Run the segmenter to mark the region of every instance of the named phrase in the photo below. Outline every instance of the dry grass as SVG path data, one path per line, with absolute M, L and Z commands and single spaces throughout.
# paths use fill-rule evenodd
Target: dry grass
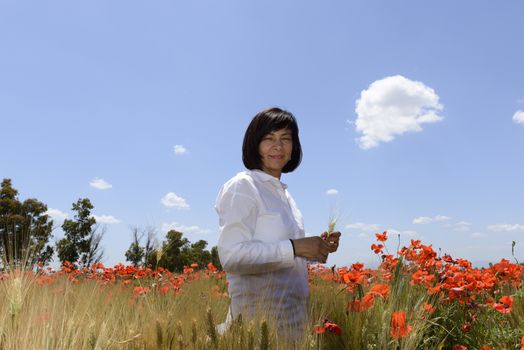
M 248 322 L 236 321 L 224 335 L 218 335 L 215 326 L 225 320 L 229 301 L 223 294 L 226 287 L 224 275 L 214 272 L 189 272 L 182 276 L 185 281 L 179 291 L 162 292 L 160 287 L 167 279 L 177 277 L 166 273 L 163 277 L 126 278 L 90 278 L 88 274 L 60 273 L 50 276 L 11 269 L 0 276 L 0 291 L 5 297 L 0 299 L 0 350 L 39 349 L 289 349 L 289 344 L 284 342 L 268 319 Z M 489 344 L 493 349 L 516 349 L 524 332 L 524 290 L 505 286 L 505 290 L 496 290 L 496 296 L 513 295 L 514 303 L 511 313 L 502 314 L 488 307 L 473 307 L 458 302 L 444 303 L 441 297 L 428 294 L 424 287 L 410 284 L 411 275 L 398 272 L 388 281 L 374 277 L 349 293 L 346 285 L 332 280 L 339 277 L 328 269 L 312 272 L 308 330 L 297 345 L 298 349 L 429 349 L 448 348 L 456 344 L 467 345 L 470 350 Z M 372 286 L 381 283 L 388 285 L 387 296 L 375 297 L 373 306 L 359 312 L 348 309 L 348 303 L 363 296 Z M 392 313 L 398 310 L 405 310 L 412 331 L 406 336 L 397 340 L 390 335 Z M 342 335 L 315 334 L 312 330 L 326 318 L 342 327 Z M 466 333 L 461 330 L 474 308 L 477 320 Z M 435 306 L 437 310 L 430 315 L 423 306 L 428 303 Z M 146 287 L 141 294 L 137 287 Z

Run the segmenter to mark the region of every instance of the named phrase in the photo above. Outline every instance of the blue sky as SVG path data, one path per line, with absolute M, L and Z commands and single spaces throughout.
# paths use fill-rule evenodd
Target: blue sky
M 372 263 L 377 261 L 369 249 L 376 232 L 400 233 L 402 245 L 417 237 L 446 253 L 481 263 L 511 257 L 511 241 L 517 241 L 516 256 L 524 262 L 524 55 L 521 1 L 441 1 L 432 3 L 416 1 L 261 1 L 161 1 L 149 2 L 127 1 L 9 1 L 0 4 L 0 177 L 11 178 L 22 199 L 35 197 L 47 204 L 56 221 L 55 240 L 62 236 L 59 226 L 77 198 L 89 197 L 95 207 L 93 214 L 106 226 L 104 263 L 113 264 L 124 260 L 124 253 L 131 241 L 131 226 L 156 227 L 160 242 L 169 227 L 181 229 L 190 240 L 204 239 L 215 246 L 218 235 L 218 219 L 213 207 L 220 185 L 242 169 L 241 152 L 242 135 L 255 112 L 272 105 L 292 111 L 298 119 L 304 154 L 302 165 L 293 173 L 282 177 L 304 215 L 306 230 L 310 236 L 324 231 L 332 211 L 340 211 L 339 228 L 343 235 L 340 250 L 329 258 L 328 264 Z M 389 245 L 395 251 L 396 238 Z

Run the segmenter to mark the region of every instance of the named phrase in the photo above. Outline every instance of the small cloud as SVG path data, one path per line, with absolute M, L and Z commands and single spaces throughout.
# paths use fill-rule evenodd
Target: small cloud
M 454 223 L 452 226 L 454 231 L 456 231 L 465 232 L 470 230 L 471 223 L 464 221 L 459 221 L 461 222 Z
M 187 149 L 182 145 L 175 145 L 174 147 L 174 151 L 175 155 L 182 155 L 187 153 Z
M 161 231 L 165 233 L 171 230 L 175 230 L 186 234 L 207 234 L 211 232 L 212 231 L 208 229 L 204 229 L 196 225 L 188 226 L 175 222 L 171 222 L 173 223 L 163 223 L 161 227 Z
M 101 190 L 112 188 L 112 185 L 103 179 L 97 178 L 94 179 L 89 182 L 90 186 L 95 188 Z
M 99 216 L 95 215 L 92 215 L 93 219 L 94 217 L 97 223 L 112 224 L 116 224 L 120 223 L 120 220 L 116 219 L 114 216 L 110 215 L 103 215 Z
M 162 204 L 167 207 L 176 207 L 180 209 L 189 209 L 189 206 L 184 198 L 180 197 L 176 194 L 173 192 L 168 192 L 161 200 Z
M 428 224 L 434 222 L 446 221 L 451 219 L 450 217 L 442 215 L 438 215 L 433 217 L 428 217 L 424 216 L 413 219 L 413 224 Z
M 444 108 L 439 102 L 439 97 L 433 89 L 418 81 L 411 80 L 399 75 L 395 75 L 373 82 L 367 89 L 362 91 L 360 97 L 356 102 L 356 131 L 363 135 L 357 139 L 360 148 L 366 150 L 391 141 L 397 136 L 409 132 L 422 132 L 422 124 L 440 122 L 444 118 L 438 114 Z
M 524 111 L 518 110 L 513 116 L 513 118 L 512 118 L 514 122 L 520 124 L 524 124 Z
M 490 231 L 497 232 L 524 232 L 524 225 L 516 224 L 497 224 L 493 225 L 490 225 L 486 228 Z
M 67 219 L 68 215 L 68 214 L 65 213 L 59 210 L 60 209 L 49 208 L 44 214 L 49 216 L 54 220 L 59 222 L 64 220 Z
M 347 224 L 344 226 L 349 229 L 360 230 L 360 231 L 371 232 L 378 232 L 379 230 L 379 225 L 375 224 L 369 224 L 358 222 L 355 223 Z
M 404 230 L 402 231 L 394 229 L 388 229 L 387 232 L 388 232 L 388 236 L 399 235 L 402 237 L 406 237 L 413 238 L 420 236 L 419 235 L 416 231 L 410 230 Z
M 427 224 L 432 222 L 433 221 L 432 218 L 428 217 L 418 217 L 413 220 L 413 224 Z
M 487 234 L 479 232 L 473 232 L 471 235 L 472 238 L 482 238 L 487 236 Z
M 326 191 L 326 195 L 338 195 L 339 191 L 338 193 L 338 190 L 334 189 L 330 189 Z

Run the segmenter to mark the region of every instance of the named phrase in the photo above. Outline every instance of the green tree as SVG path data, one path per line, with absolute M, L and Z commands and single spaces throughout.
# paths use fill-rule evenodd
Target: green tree
M 72 210 L 76 212 L 73 220 L 65 219 L 62 228 L 65 237 L 57 242 L 57 251 L 59 259 L 62 264 L 66 261 L 75 264 L 79 264 L 84 267 L 89 266 L 100 261 L 103 255 L 103 252 L 100 246 L 100 242 L 105 232 L 104 230 L 100 231 L 95 219 L 91 214 L 91 210 L 93 206 L 88 198 L 83 198 L 72 204 Z
M 150 227 L 146 229 L 146 242 L 144 248 L 144 265 L 147 266 L 151 265 L 152 267 L 154 262 L 157 262 L 157 257 L 155 248 L 156 244 L 156 230 Z
M 23 263 L 29 266 L 33 266 L 36 262 L 47 263 L 51 260 L 53 253 L 53 248 L 47 244 L 52 236 L 53 222 L 46 213 L 47 211 L 47 206 L 36 199 L 27 199 L 22 202 L 18 199 L 18 191 L 12 187 L 11 179 L 4 178 L 1 184 L 0 193 L 0 255 L 4 260 L 4 264 L 18 264 Z
M 200 240 L 192 244 L 188 239 L 183 237 L 183 233 L 171 229 L 166 235 L 166 239 L 162 244 L 162 248 L 155 251 L 158 263 L 156 266 L 153 262 L 152 266 L 162 267 L 174 272 L 179 272 L 183 271 L 184 266 L 188 266 L 194 263 L 198 264 L 200 268 L 205 268 L 210 261 L 220 270 L 221 266 L 218 257 L 218 251 L 216 247 L 212 248 L 211 252 L 205 249 L 208 243 L 204 240 Z
M 130 262 L 136 266 L 148 266 L 146 265 L 156 266 L 156 250 L 154 249 L 156 232 L 154 228 L 148 227 L 141 229 L 137 227 L 133 227 L 132 230 L 133 240 L 125 254 L 126 260 Z M 146 238 L 145 246 L 141 246 L 141 242 L 144 237 Z
M 136 266 L 140 266 L 144 258 L 144 253 L 145 249 L 140 246 L 140 241 L 142 237 L 140 237 L 139 231 L 140 230 L 136 227 L 132 229 L 133 236 L 133 240 L 128 250 L 125 252 L 126 260 L 130 262 Z
M 162 244 L 161 250 L 157 252 L 158 267 L 162 267 L 171 271 L 176 271 L 178 272 L 183 270 L 183 266 L 187 264 L 185 260 L 183 261 L 181 256 L 181 252 L 189 245 L 189 241 L 185 238 L 183 238 L 183 233 L 179 232 L 175 230 L 169 230 L 166 235 L 166 240 Z
M 204 240 L 200 240 L 196 242 L 183 248 L 180 259 L 183 264 L 183 266 L 187 266 L 196 263 L 201 267 L 205 267 L 211 260 L 211 253 L 205 249 L 208 243 Z
M 211 261 L 214 266 L 219 270 L 222 270 L 222 267 L 220 261 L 218 252 L 218 248 L 217 246 L 213 246 L 211 250 Z

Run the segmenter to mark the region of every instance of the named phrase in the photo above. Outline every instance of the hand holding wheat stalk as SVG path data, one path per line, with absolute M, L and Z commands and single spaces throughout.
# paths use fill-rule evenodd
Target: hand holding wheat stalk
M 328 225 L 327 237 L 326 237 L 328 240 L 331 234 L 331 233 L 335 231 L 335 229 L 337 222 L 337 218 L 335 217 L 331 217 L 333 218 L 330 218 Z
M 328 223 L 328 228 L 327 232 L 322 233 L 321 238 L 327 242 L 330 246 L 333 246 L 334 250 L 330 251 L 333 252 L 338 248 L 339 237 L 341 236 L 340 232 L 336 231 L 336 225 L 338 220 L 338 216 L 331 216 Z

